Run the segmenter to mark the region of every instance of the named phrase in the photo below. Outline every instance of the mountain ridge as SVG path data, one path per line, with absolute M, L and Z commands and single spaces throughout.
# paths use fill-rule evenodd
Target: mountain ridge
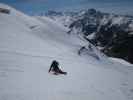
M 46 16 L 48 16 L 57 21 L 62 22 L 62 24 L 70 29 L 68 32 L 70 34 L 81 34 L 86 39 L 90 42 L 102 49 L 100 50 L 102 51 L 109 56 L 114 57 L 122 58 L 132 63 L 133 61 L 133 56 L 131 52 L 133 50 L 132 43 L 133 24 L 133 16 L 125 15 L 121 15 L 106 13 L 101 12 L 94 9 L 89 9 L 87 10 L 83 10 L 76 13 L 74 13 L 71 15 L 72 12 L 69 13 L 71 14 L 61 14 L 59 15 L 54 12 L 55 15 L 52 15 L 52 12 L 51 13 L 47 13 Z M 121 42 L 125 40 L 129 40 L 126 42 L 124 42 L 122 43 Z M 127 47 L 125 47 L 126 49 L 124 50 L 123 45 L 124 45 Z M 126 45 L 126 44 L 130 44 L 127 46 Z M 122 51 L 125 51 L 125 55 L 124 52 Z M 117 44 L 119 43 L 121 43 L 121 44 Z M 129 51 L 131 53 L 128 53 Z

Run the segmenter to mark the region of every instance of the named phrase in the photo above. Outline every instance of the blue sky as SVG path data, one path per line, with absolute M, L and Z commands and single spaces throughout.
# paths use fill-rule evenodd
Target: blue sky
M 29 14 L 33 14 L 42 12 L 46 12 L 48 10 L 57 10 L 61 11 L 68 10 L 76 10 L 86 8 L 93 8 L 106 12 L 118 13 L 123 14 L 128 14 L 133 15 L 133 0 L 0 0 L 0 3 L 5 3 L 10 5 L 24 12 Z

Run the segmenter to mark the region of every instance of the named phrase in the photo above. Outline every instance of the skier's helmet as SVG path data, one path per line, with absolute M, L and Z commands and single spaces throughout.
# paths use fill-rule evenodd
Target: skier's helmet
M 59 64 L 59 62 L 55 60 L 53 60 L 53 63 L 58 66 Z

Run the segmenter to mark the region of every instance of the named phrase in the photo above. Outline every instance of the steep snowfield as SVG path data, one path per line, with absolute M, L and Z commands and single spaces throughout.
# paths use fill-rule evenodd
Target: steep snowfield
M 81 46 L 86 45 L 86 42 L 74 35 L 69 35 L 66 33 L 67 29 L 66 29 L 58 23 L 53 21 L 50 19 L 45 17 L 41 18 L 34 18 L 27 16 L 20 12 L 12 8 L 2 4 L 0 4 L 0 7 L 10 9 L 11 11 L 10 15 L 6 14 L 0 13 L 0 100 L 82 100 L 133 100 L 133 91 L 132 80 L 133 70 L 132 66 L 125 66 L 121 64 L 109 61 L 107 57 L 103 56 L 95 49 L 94 54 L 100 57 L 100 60 L 95 59 L 95 57 L 91 56 L 90 53 L 84 54 L 80 56 L 77 53 Z M 49 66 L 54 59 L 58 60 L 62 69 L 68 72 L 68 75 L 64 76 L 63 75 L 55 76 L 48 73 Z

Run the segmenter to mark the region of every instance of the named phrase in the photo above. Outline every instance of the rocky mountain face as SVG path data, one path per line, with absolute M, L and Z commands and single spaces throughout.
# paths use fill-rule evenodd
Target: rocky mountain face
M 101 52 L 102 51 L 109 56 L 115 57 L 122 58 L 132 63 L 133 63 L 133 55 L 132 50 L 133 52 L 133 47 L 132 42 L 133 44 L 133 17 L 131 16 L 118 15 L 114 14 L 105 13 L 98 11 L 94 9 L 87 9 L 89 10 L 84 10 L 77 12 L 64 13 L 54 12 L 50 12 L 46 14 L 48 16 L 55 20 L 62 22 L 62 24 L 63 24 L 70 29 L 69 34 L 79 34 L 81 35 L 90 42 L 100 48 Z

